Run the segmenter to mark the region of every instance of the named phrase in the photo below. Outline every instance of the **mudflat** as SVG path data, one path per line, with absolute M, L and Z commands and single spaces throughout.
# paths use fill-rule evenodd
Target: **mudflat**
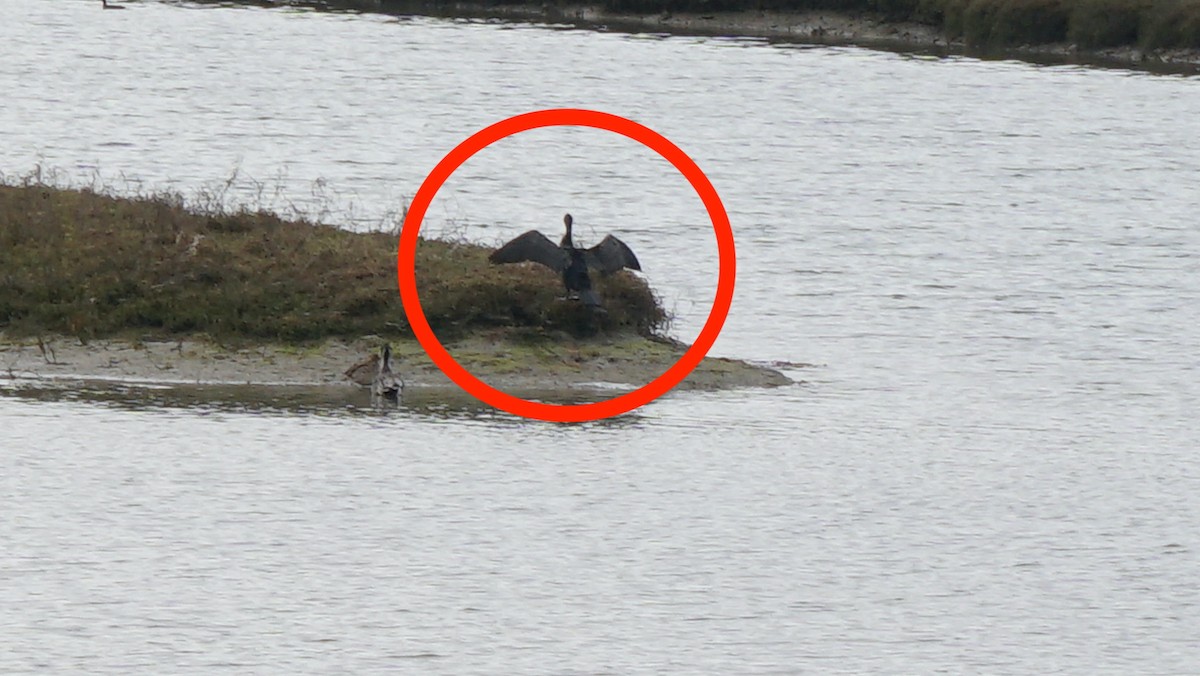
M 0 336 L 0 379 L 77 379 L 182 383 L 272 385 L 318 385 L 336 387 L 359 387 L 344 372 L 377 351 L 384 341 L 374 336 L 350 341 L 332 339 L 309 345 L 259 344 L 251 346 L 230 346 L 199 339 L 160 341 L 109 339 L 82 342 L 74 338 L 31 339 Z M 628 335 L 583 339 L 569 338 L 553 341 L 523 341 L 496 334 L 475 336 L 445 345 L 456 361 L 478 378 L 499 389 L 570 388 L 603 385 L 626 389 L 638 388 L 665 372 L 687 349 L 683 344 Z M 678 386 L 686 390 L 711 390 L 745 387 L 775 387 L 794 382 L 775 368 L 738 360 L 708 357 Z M 456 387 L 430 359 L 421 346 L 413 339 L 391 339 L 393 368 L 402 375 L 409 387 Z

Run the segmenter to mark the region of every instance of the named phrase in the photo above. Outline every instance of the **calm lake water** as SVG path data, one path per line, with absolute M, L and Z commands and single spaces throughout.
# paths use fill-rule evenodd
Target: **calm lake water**
M 124 12 L 103 12 L 95 1 L 4 0 L 0 15 L 0 171 L 12 179 L 40 166 L 58 180 L 130 193 L 159 189 L 309 213 L 352 228 L 391 227 L 435 162 L 472 132 L 509 115 L 550 107 L 584 107 L 624 115 L 669 136 L 709 174 L 731 213 L 740 267 L 734 306 L 715 355 L 815 364 L 788 372 L 803 383 L 776 390 L 673 394 L 615 421 L 567 426 L 526 422 L 463 399 L 422 396 L 388 414 L 320 393 L 135 388 L 80 392 L 0 383 L 0 673 L 443 673 L 447 674 L 816 673 L 1196 673 L 1200 666 L 1200 189 L 1200 80 L 1132 72 L 910 56 L 848 48 L 810 48 L 743 40 L 613 34 L 545 27 L 131 1 Z M 588 243 L 615 231 L 635 249 L 686 341 L 699 333 L 715 290 L 716 247 L 700 201 L 668 163 L 633 141 L 596 130 L 552 127 L 503 140 L 470 160 L 438 194 L 424 230 L 494 243 L 533 226 L 557 235 L 562 212 L 572 211 Z

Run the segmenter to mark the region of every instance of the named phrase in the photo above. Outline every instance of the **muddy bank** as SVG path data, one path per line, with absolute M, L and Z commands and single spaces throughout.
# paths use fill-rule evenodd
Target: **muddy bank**
M 414 0 L 332 0 L 321 5 L 386 12 L 456 18 L 495 19 L 569 25 L 582 28 L 628 32 L 691 35 L 757 37 L 777 41 L 822 45 L 853 45 L 885 50 L 936 55 L 964 55 L 985 58 L 1009 58 L 1041 63 L 1137 68 L 1159 72 L 1200 73 L 1200 48 L 1143 48 L 1134 43 L 1110 46 L 1081 46 L 1079 41 L 1065 39 L 1046 42 L 1008 37 L 1009 44 L 998 44 L 949 36 L 938 24 L 900 20 L 872 12 L 842 12 L 826 10 L 751 10 L 712 12 L 673 12 L 638 13 L 614 11 L 600 4 L 574 3 L 497 4 L 486 2 L 433 2 Z
M 312 346 L 259 345 L 252 347 L 225 347 L 201 340 L 150 342 L 122 340 L 95 340 L 85 345 L 68 337 L 51 340 L 0 338 L 0 379 L 71 379 L 179 383 L 318 386 L 359 388 L 344 374 L 351 366 L 372 354 L 381 341 L 371 337 L 349 342 L 331 340 Z M 674 364 L 686 347 L 632 336 L 599 339 L 526 342 L 493 336 L 477 336 L 445 345 L 458 362 L 488 384 L 507 391 L 586 388 L 628 390 L 644 385 Z M 712 390 L 745 387 L 770 387 L 789 384 L 793 381 L 775 369 L 736 360 L 708 357 L 679 387 L 686 390 Z M 392 340 L 394 369 L 403 375 L 407 387 L 456 387 L 430 360 L 419 344 L 411 340 Z

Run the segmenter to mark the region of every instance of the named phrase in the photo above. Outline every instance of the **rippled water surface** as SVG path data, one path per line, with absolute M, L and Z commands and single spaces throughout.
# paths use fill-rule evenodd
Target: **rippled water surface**
M 707 172 L 728 207 L 738 245 L 735 305 L 714 354 L 815 365 L 788 371 L 803 383 L 776 390 L 673 394 L 621 419 L 570 427 L 523 422 L 460 398 L 420 397 L 387 414 L 322 393 L 131 388 L 77 392 L 0 380 L 0 673 L 1021 673 L 1194 673 L 1200 661 L 1200 422 L 1200 190 L 1200 79 L 699 38 L 634 36 L 557 28 L 147 2 L 109 13 L 86 1 L 4 0 L 0 33 L 0 171 L 12 179 L 40 166 L 64 182 L 106 185 L 117 191 L 209 191 L 219 198 L 320 215 L 351 228 L 390 227 L 434 163 L 469 134 L 506 116 L 547 107 L 584 107 L 625 115 L 671 138 Z M 586 242 L 615 230 L 634 247 L 686 340 L 700 331 L 715 289 L 716 249 L 703 207 L 684 179 L 639 143 L 597 130 L 555 127 L 507 138 L 475 156 L 439 191 L 424 228 L 491 243 L 535 226 L 556 233 L 563 211 L 575 214 Z

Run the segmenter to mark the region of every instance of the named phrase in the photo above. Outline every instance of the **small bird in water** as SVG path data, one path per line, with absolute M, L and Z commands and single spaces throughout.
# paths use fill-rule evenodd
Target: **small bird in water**
M 640 264 L 633 252 L 625 243 L 610 233 L 599 244 L 587 249 L 579 248 L 574 245 L 572 234 L 573 218 L 569 213 L 564 216 L 566 231 L 559 245 L 555 244 L 543 234 L 535 230 L 528 231 L 507 243 L 492 253 L 488 259 L 495 264 L 500 264 L 530 261 L 542 264 L 560 273 L 569 296 L 578 298 L 591 307 L 602 311 L 600 299 L 592 289 L 589 269 L 597 271 L 606 276 L 624 268 L 641 271 Z
M 378 369 L 371 385 L 373 397 L 385 399 L 391 401 L 398 401 L 404 386 L 403 380 L 391 370 L 390 359 L 391 353 L 389 344 L 385 344 L 382 349 L 381 359 L 378 363 Z
M 102 9 L 112 9 L 116 10 L 125 9 L 125 6 L 121 5 L 114 4 L 110 4 L 107 0 L 102 0 Z

